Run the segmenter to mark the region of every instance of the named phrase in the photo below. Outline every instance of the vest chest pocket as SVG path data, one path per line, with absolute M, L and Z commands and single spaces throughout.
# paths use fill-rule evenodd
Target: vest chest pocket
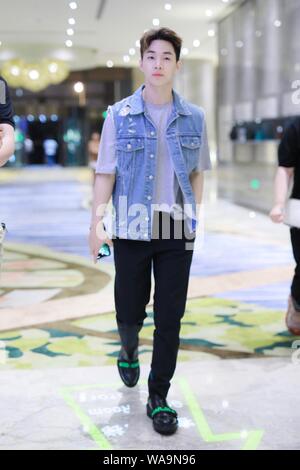
M 118 169 L 122 172 L 126 172 L 130 170 L 134 170 L 136 163 L 136 158 L 142 158 L 144 151 L 144 140 L 140 138 L 133 138 L 120 138 L 116 140 L 117 161 Z
M 199 157 L 201 144 L 201 138 L 198 134 L 194 136 L 180 136 L 180 142 L 182 151 L 187 167 L 188 171 L 190 172 L 195 168 L 197 167 L 199 161 Z

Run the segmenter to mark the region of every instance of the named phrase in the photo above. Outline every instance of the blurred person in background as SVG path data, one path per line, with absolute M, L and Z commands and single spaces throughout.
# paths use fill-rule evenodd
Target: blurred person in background
M 91 168 L 92 172 L 92 183 L 94 187 L 95 177 L 95 173 L 98 155 L 99 150 L 100 140 L 101 137 L 99 132 L 93 132 L 88 143 L 88 149 L 89 167 Z
M 274 189 L 274 205 L 270 214 L 271 220 L 275 223 L 281 223 L 285 222 L 291 226 L 290 233 L 293 252 L 296 263 L 296 267 L 294 277 L 291 286 L 291 291 L 288 303 L 288 308 L 286 316 L 286 322 L 288 330 L 295 335 L 300 335 L 300 117 L 296 117 L 293 121 L 287 128 L 280 143 L 278 153 L 278 161 L 279 165 L 276 173 Z M 289 195 L 294 204 L 290 207 L 294 214 L 289 214 L 292 220 L 291 224 L 287 219 L 287 213 L 288 209 L 287 202 Z M 292 193 L 289 192 L 292 185 Z
M 32 154 L 34 151 L 34 143 L 32 139 L 27 135 L 26 136 L 24 143 L 24 147 L 26 158 L 26 163 L 28 164 L 30 162 Z
M 7 161 L 14 153 L 14 130 L 13 109 L 8 89 L 7 84 L 0 76 L 0 166 L 3 166 Z M 0 266 L 1 268 L 2 254 L 2 248 L 5 232 L 5 223 L 0 220 Z
M 15 126 L 13 118 L 13 109 L 7 84 L 1 76 L 0 79 L 0 166 L 3 166 L 12 155 L 13 155 L 15 147 L 14 144 L 14 130 Z
M 48 166 L 52 166 L 56 164 L 56 159 L 57 153 L 58 143 L 54 138 L 53 136 L 50 136 L 43 141 L 43 147 L 46 159 L 46 163 Z

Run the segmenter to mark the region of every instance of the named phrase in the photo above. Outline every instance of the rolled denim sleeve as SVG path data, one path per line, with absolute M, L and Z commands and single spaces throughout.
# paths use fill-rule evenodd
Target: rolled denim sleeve
M 109 174 L 116 174 L 116 167 L 117 163 L 116 158 L 116 144 L 115 146 L 116 134 L 115 127 L 113 119 L 112 112 L 108 109 L 108 113 L 103 125 L 96 166 L 96 174 L 100 173 Z

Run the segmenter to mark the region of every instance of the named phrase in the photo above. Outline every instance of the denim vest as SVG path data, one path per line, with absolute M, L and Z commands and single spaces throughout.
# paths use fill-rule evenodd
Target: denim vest
M 121 238 L 149 241 L 151 240 L 151 233 L 153 210 L 151 206 L 154 190 L 156 167 L 157 129 L 144 108 L 144 102 L 142 96 L 143 84 L 134 94 L 116 103 L 108 108 L 112 114 L 116 131 L 116 149 L 117 157 L 116 178 L 112 196 L 114 211 L 113 234 Z M 196 215 L 196 204 L 192 188 L 189 179 L 189 175 L 198 165 L 204 116 L 202 109 L 187 102 L 173 90 L 173 106 L 167 125 L 166 134 L 167 146 L 173 161 L 174 169 L 182 192 L 188 230 L 195 233 L 197 224 Z

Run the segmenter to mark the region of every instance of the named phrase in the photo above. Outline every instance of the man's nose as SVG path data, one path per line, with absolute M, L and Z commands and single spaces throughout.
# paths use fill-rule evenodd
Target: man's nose
M 161 69 L 162 66 L 160 61 L 156 61 L 155 68 L 160 69 Z

